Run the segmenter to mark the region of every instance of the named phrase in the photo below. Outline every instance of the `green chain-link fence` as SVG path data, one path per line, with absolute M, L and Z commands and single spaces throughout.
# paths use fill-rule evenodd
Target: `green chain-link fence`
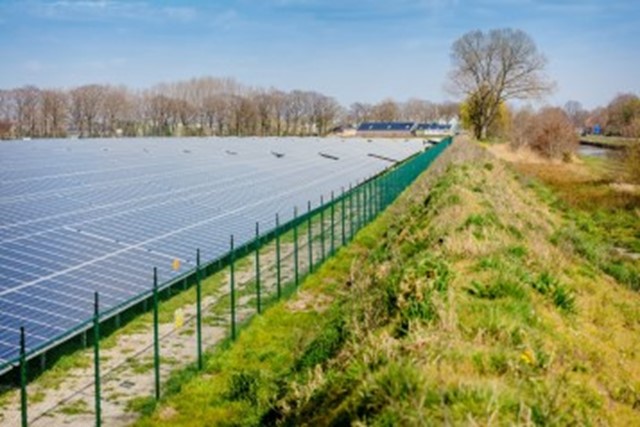
M 450 136 L 433 147 L 414 156 L 355 186 L 344 189 L 337 195 L 333 193 L 328 201 L 321 198 L 319 206 L 312 210 L 310 201 L 303 215 L 294 208 L 294 218 L 290 221 L 281 225 L 277 214 L 274 229 L 260 234 L 260 224 L 256 223 L 254 240 L 236 248 L 234 237 L 230 236 L 229 253 L 217 259 L 201 263 L 199 250 L 196 251 L 196 268 L 179 279 L 184 288 L 194 285 L 196 289 L 195 313 L 185 318 L 183 324 L 193 326 L 193 337 L 186 337 L 195 342 L 192 355 L 198 370 L 204 369 L 203 347 L 210 347 L 222 339 L 209 339 L 203 332 L 203 321 L 216 312 L 217 326 L 227 329 L 226 337 L 235 341 L 242 326 L 253 316 L 262 313 L 268 306 L 295 291 L 305 276 L 351 241 L 358 230 L 369 223 L 390 204 L 452 143 Z M 138 368 L 144 353 L 151 353 L 153 378 L 150 394 L 156 401 L 161 398 L 163 353 L 167 348 L 164 342 L 179 333 L 180 326 L 162 334 L 159 316 L 161 301 L 169 296 L 178 281 L 159 285 L 155 267 L 153 273 L 153 286 L 150 298 L 141 301 L 145 310 L 152 303 L 153 342 L 117 365 L 101 373 L 100 355 L 101 325 L 107 317 L 113 318 L 114 313 L 101 313 L 99 303 L 99 294 L 95 294 L 95 312 L 91 328 L 93 335 L 93 383 L 84 388 L 93 389 L 95 422 L 98 427 L 102 423 L 103 383 L 116 379 L 126 364 L 134 364 Z M 27 368 L 28 355 L 24 347 L 25 330 L 21 329 L 21 352 L 17 367 L 20 387 L 21 425 L 28 425 Z M 226 275 L 226 279 L 216 296 L 203 303 L 202 286 L 204 279 L 217 273 Z M 48 410 L 31 420 L 44 419 Z

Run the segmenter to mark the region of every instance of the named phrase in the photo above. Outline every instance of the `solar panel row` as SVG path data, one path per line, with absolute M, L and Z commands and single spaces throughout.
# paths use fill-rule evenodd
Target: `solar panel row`
M 265 233 L 274 227 L 274 216 L 278 212 L 282 222 L 291 219 L 294 205 L 302 212 L 310 198 L 317 207 L 322 194 L 327 201 L 330 193 L 384 170 L 390 164 L 381 158 L 404 159 L 422 149 L 419 141 L 270 138 L 258 139 L 203 139 L 59 140 L 10 142 L 0 144 L 0 365 L 18 357 L 19 327 L 24 326 L 27 332 L 27 351 L 39 349 L 91 319 L 94 290 L 99 292 L 103 310 L 115 307 L 150 290 L 152 267 L 158 267 L 160 281 L 165 282 L 193 268 L 196 248 L 201 249 L 203 259 L 214 259 L 227 253 L 230 233 L 240 245 L 253 239 L 255 221 Z M 171 266 L 174 259 L 181 259 L 181 268 L 175 272 Z

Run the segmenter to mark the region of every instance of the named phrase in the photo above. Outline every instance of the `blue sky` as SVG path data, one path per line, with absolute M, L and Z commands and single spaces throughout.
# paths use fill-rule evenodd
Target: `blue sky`
M 162 81 L 172 81 L 201 76 L 233 77 L 248 85 L 294 89 L 316 90 L 335 97 L 345 105 L 355 101 L 376 102 L 388 97 L 400 100 L 416 97 L 438 101 L 453 98 L 443 90 L 450 63 L 450 45 L 468 30 L 507 27 L 519 28 L 529 33 L 549 60 L 548 75 L 557 82 L 558 90 L 546 101 L 556 105 L 575 98 L 589 108 L 606 103 L 619 91 L 640 93 L 640 0 L 543 0 L 336 0 L 220 0 L 216 1 L 86 0 L 0 0 L 0 89 L 29 84 L 50 87 L 68 87 L 88 83 L 124 84 L 134 88 L 145 88 Z

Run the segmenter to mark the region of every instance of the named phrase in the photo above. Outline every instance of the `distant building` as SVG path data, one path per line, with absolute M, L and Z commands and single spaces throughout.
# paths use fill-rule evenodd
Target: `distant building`
M 420 123 L 416 125 L 413 132 L 415 136 L 424 136 L 439 135 L 448 134 L 453 131 L 453 124 L 447 123 L 431 122 L 433 123 Z
M 329 134 L 332 135 L 345 137 L 349 137 L 356 136 L 357 132 L 357 128 L 351 125 L 341 125 L 333 128 L 329 131 Z
M 364 122 L 358 126 L 356 133 L 357 136 L 364 137 L 412 137 L 414 133 L 412 133 L 415 123 L 413 122 Z
M 395 137 L 399 138 L 420 137 L 438 135 L 446 135 L 454 133 L 458 130 L 458 123 L 456 119 L 448 121 L 442 120 L 438 122 L 425 123 L 409 122 L 364 122 L 356 129 L 356 135 L 360 137 Z

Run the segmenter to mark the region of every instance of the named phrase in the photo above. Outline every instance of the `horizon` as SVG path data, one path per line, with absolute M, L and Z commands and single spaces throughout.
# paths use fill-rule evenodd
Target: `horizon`
M 413 97 L 438 102 L 459 99 L 444 90 L 450 65 L 450 46 L 456 39 L 471 30 L 510 27 L 522 29 L 528 33 L 548 60 L 547 73 L 557 84 L 557 91 L 538 104 L 564 105 L 568 100 L 576 100 L 589 109 L 605 105 L 620 92 L 640 93 L 640 83 L 634 73 L 640 64 L 638 52 L 640 5 L 633 1 L 571 1 L 560 4 L 544 1 L 510 0 L 485 0 L 473 3 L 456 0 L 403 0 L 389 4 L 379 0 L 330 2 L 311 0 L 226 1 L 214 4 L 198 1 L 54 0 L 0 1 L 0 51 L 5 59 L 0 75 L 0 87 L 6 89 L 28 85 L 65 88 L 94 83 L 126 86 L 133 89 L 147 89 L 159 83 L 181 81 L 203 76 L 230 77 L 247 86 L 316 91 L 334 97 L 345 107 L 354 102 L 376 103 L 389 98 L 402 102 Z

